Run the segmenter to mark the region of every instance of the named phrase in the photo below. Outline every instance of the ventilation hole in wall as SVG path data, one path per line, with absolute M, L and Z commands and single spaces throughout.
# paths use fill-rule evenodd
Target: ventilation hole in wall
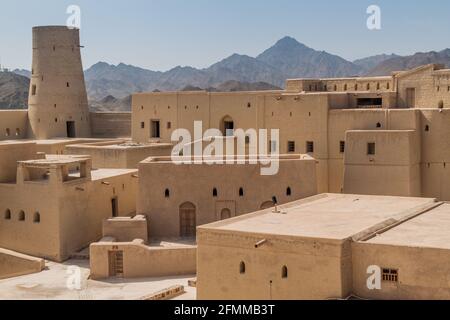
M 217 188 L 214 188 L 213 191 L 213 197 L 217 197 L 218 195 L 218 193 Z
M 376 144 L 374 143 L 368 143 L 367 146 L 367 155 L 375 155 L 376 151 Z
M 340 153 L 345 153 L 345 141 L 340 141 Z
M 4 216 L 4 219 L 9 220 L 11 220 L 11 211 L 10 209 L 6 209 Z
M 165 198 L 169 198 L 170 196 L 170 191 L 171 190 L 167 189 L 165 191 Z
M 246 266 L 244 262 L 242 261 L 241 260 L 239 268 L 240 274 L 245 274 L 246 270 Z
M 40 223 L 41 221 L 40 213 L 38 212 L 36 212 L 33 217 L 33 222 L 36 223 Z
M 429 125 L 426 125 L 425 128 L 425 132 L 429 132 L 430 130 L 430 129 Z
M 282 273 L 281 271 L 282 275 L 283 280 L 284 279 L 288 278 L 288 270 L 287 266 L 283 266 L 282 269 Z
M 398 270 L 384 268 L 382 271 L 382 280 L 386 282 L 398 282 Z
M 377 123 L 376 126 L 377 128 L 381 128 L 382 127 L 381 123 Z
M 56 124 L 58 121 L 58 119 L 56 118 L 54 120 Z
M 239 196 L 242 197 L 244 196 L 244 189 L 241 187 L 239 190 Z
M 292 194 L 292 191 L 290 187 L 288 187 L 286 191 L 286 195 L 289 196 L 293 195 Z
M 251 108 L 251 104 L 250 101 L 247 105 L 248 108 Z

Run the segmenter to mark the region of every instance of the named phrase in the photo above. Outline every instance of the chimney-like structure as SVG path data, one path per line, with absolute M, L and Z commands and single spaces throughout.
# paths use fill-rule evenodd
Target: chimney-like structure
M 28 133 L 30 138 L 38 139 L 86 137 L 90 136 L 89 110 L 80 50 L 79 29 L 70 29 L 64 26 L 33 27 L 33 52 L 32 71 L 29 96 L 29 110 L 28 114 L 30 126 Z

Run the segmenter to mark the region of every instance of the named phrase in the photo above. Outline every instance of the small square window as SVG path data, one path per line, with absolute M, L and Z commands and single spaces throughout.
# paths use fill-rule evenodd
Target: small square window
M 288 152 L 292 153 L 295 152 L 295 141 L 288 141 Z
M 384 268 L 382 274 L 382 280 L 386 282 L 392 282 L 397 283 L 398 281 L 398 270 Z
M 171 129 L 171 122 L 167 122 L 167 129 Z
M 345 153 L 345 141 L 340 141 L 340 153 Z
M 314 142 L 310 141 L 307 141 L 306 144 L 306 153 L 314 153 Z
M 367 146 L 367 155 L 375 155 L 376 151 L 376 144 L 374 143 L 368 143 Z
M 145 122 L 141 122 L 141 129 L 144 129 L 145 127 Z

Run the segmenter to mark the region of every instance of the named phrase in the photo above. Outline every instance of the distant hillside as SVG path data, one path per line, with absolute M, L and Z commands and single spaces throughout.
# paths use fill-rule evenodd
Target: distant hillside
M 259 90 L 260 87 L 270 90 L 274 88 L 283 88 L 287 78 L 345 77 L 367 75 L 388 75 L 393 71 L 407 70 L 424 64 L 435 63 L 441 63 L 450 67 L 450 48 L 439 52 L 418 53 L 411 56 L 403 57 L 393 54 L 383 54 L 356 60 L 352 62 L 324 51 L 318 51 L 307 46 L 290 37 L 284 37 L 278 41 L 271 47 L 256 57 L 251 57 L 246 55 L 234 54 L 204 69 L 198 69 L 187 66 L 178 66 L 166 72 L 153 71 L 122 63 L 116 66 L 103 62 L 95 64 L 85 71 L 86 86 L 91 107 L 96 110 L 105 109 L 126 109 L 130 107 L 127 101 L 132 93 L 139 92 L 157 92 L 162 91 L 193 90 L 224 91 Z M 30 72 L 25 70 L 13 70 L 18 74 L 30 77 Z M 16 94 L 23 97 L 23 91 Z M 265 83 L 261 87 L 257 83 Z
M 366 73 L 367 72 L 383 62 L 390 59 L 400 57 L 399 55 L 393 54 L 388 55 L 386 54 L 380 54 L 382 55 L 377 55 L 353 61 L 353 63 L 359 66 L 364 69 Z
M 362 71 L 362 68 L 338 56 L 322 51 L 317 51 L 308 47 L 291 37 L 285 37 L 277 42 L 276 44 L 259 55 L 256 59 L 274 67 L 282 72 L 284 80 L 288 78 L 297 78 L 302 77 L 306 78 L 327 77 L 339 77 L 359 75 Z
M 226 92 L 249 91 L 254 91 L 275 90 L 282 90 L 281 88 L 264 82 L 249 83 L 236 81 L 227 81 L 217 87 L 217 91 L 222 92 Z
M 367 75 L 373 76 L 377 76 L 388 75 L 392 73 L 390 72 L 412 69 L 419 66 L 434 63 L 440 64 L 444 64 L 445 66 L 450 67 L 450 49 L 445 49 L 445 50 L 438 52 L 417 53 L 413 55 L 404 57 L 397 57 L 386 60 L 370 70 Z
M 16 74 L 12 72 L 0 72 L 0 109 L 28 109 L 28 95 L 30 82 L 29 78 Z
M 21 69 L 16 69 L 12 71 L 13 73 L 18 74 L 24 76 L 28 78 L 31 78 L 31 72 L 29 70 Z
M 252 91 L 271 90 L 281 90 L 281 88 L 272 85 L 264 82 L 250 83 L 234 81 L 228 81 L 216 87 L 209 87 L 205 89 L 198 87 L 188 85 L 180 91 L 197 91 L 220 92 Z M 131 95 L 121 99 L 114 98 L 116 97 L 109 95 L 104 98 L 98 101 L 90 101 L 89 103 L 91 111 L 100 112 L 127 112 L 131 111 L 131 102 L 132 100 Z M 159 90 L 155 91 L 156 92 L 160 92 Z
M 95 112 L 131 112 L 131 95 L 121 99 L 118 99 L 110 95 L 99 101 L 90 101 L 89 104 L 90 109 Z

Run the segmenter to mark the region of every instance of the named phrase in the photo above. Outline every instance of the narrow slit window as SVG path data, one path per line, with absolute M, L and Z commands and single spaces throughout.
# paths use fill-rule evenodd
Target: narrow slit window
M 367 146 L 367 155 L 375 155 L 376 151 L 376 144 L 374 143 L 368 143 Z

